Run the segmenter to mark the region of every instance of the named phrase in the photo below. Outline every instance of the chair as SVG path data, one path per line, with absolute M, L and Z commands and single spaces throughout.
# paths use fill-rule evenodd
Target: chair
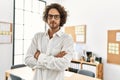
M 77 73 L 78 71 L 78 69 L 69 67 L 68 71 L 69 70 L 71 72 Z
M 12 65 L 11 68 L 12 69 L 23 67 L 27 66 L 24 64 L 19 64 L 17 65 Z
M 23 67 L 27 66 L 24 64 L 19 64 L 17 65 L 12 65 L 11 68 L 12 69 Z M 23 80 L 21 78 L 12 74 L 10 74 L 11 80 Z
M 12 74 L 10 74 L 11 80 L 21 80 L 23 79 L 19 77 Z
M 92 77 L 95 77 L 95 73 L 91 71 L 87 70 L 85 70 L 81 69 L 83 70 L 78 70 L 78 73 L 81 74 Z

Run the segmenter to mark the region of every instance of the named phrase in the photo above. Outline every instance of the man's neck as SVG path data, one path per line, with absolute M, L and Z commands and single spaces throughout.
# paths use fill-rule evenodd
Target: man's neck
M 61 29 L 49 29 L 48 32 L 50 38 L 52 38 L 54 33 L 55 33 Z

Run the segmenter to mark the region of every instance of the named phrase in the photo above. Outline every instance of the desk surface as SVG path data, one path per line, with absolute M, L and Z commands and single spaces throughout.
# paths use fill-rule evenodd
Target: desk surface
M 5 73 L 6 80 L 7 80 L 11 73 L 12 74 L 13 74 L 22 78 L 23 79 L 28 80 L 32 80 L 32 79 L 34 72 L 33 70 L 32 72 L 32 69 L 28 67 L 24 67 L 20 68 L 14 69 L 9 70 L 8 69 Z M 65 75 L 63 76 L 65 76 L 64 80 L 102 80 L 100 79 L 94 78 L 87 76 L 79 74 L 66 71 L 65 70 Z

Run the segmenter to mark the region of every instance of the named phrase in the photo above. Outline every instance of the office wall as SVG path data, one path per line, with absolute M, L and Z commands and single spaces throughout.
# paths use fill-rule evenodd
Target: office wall
M 0 80 L 4 80 L 5 75 L 5 71 L 9 69 L 12 64 L 12 44 L 0 44 Z M 13 20 L 13 0 L 0 0 L 0 21 L 9 22 L 11 22 L 12 24 Z
M 65 26 L 74 25 L 86 24 L 87 26 L 87 40 L 85 49 L 88 50 L 89 50 L 96 54 L 96 56 L 101 56 L 103 58 L 104 70 L 104 80 L 120 80 L 120 76 L 117 74 L 120 74 L 120 65 L 112 64 L 107 63 L 107 30 L 110 29 L 120 29 L 120 4 L 119 6 L 120 0 L 62 0 L 62 3 L 65 7 L 68 12 L 69 16 L 68 15 L 68 20 Z
M 62 0 L 46 0 L 47 4 L 48 5 L 52 3 L 60 3 L 61 5 Z

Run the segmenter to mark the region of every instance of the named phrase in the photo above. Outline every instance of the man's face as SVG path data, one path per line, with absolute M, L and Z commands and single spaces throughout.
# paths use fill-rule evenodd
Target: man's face
M 47 21 L 49 26 L 50 26 L 51 29 L 59 29 L 60 21 L 60 13 L 54 8 L 52 9 L 50 9 L 48 13 Z

